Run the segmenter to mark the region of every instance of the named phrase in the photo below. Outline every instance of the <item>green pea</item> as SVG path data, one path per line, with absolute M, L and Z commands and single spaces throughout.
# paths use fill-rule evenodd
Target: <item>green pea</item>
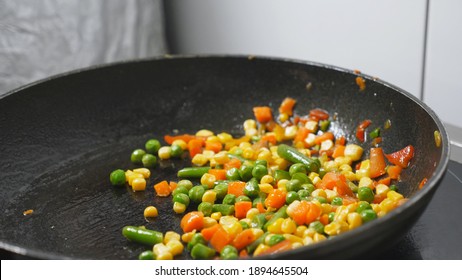
M 227 169 L 226 175 L 226 179 L 229 180 L 239 180 L 241 179 L 239 169 L 237 168 L 232 168 L 228 170 Z
M 215 255 L 216 251 L 213 249 L 205 245 L 200 243 L 201 244 L 197 244 L 192 248 L 191 253 L 191 255 L 193 259 L 204 259 L 204 260 L 213 258 Z
M 144 167 L 149 168 L 154 167 L 156 165 L 157 161 L 157 157 L 151 154 L 145 154 L 142 158 L 142 163 Z
M 225 260 L 236 259 L 238 258 L 238 251 L 235 247 L 230 245 L 225 245 L 227 246 L 224 246 L 220 253 L 220 255 L 221 259 Z
M 184 186 L 178 186 L 178 184 L 174 191 L 173 189 L 172 196 L 178 195 L 176 194 L 182 193 L 186 195 L 190 194 L 189 193 L 189 190 Z
M 291 179 L 295 179 L 300 181 L 302 185 L 303 184 L 312 184 L 312 182 L 309 178 L 305 173 L 301 173 L 299 172 L 300 173 L 295 173 L 293 174 Z
M 131 155 L 131 160 L 133 163 L 140 164 L 142 163 L 142 160 L 143 156 L 147 153 L 142 149 L 137 149 L 133 151 Z
M 257 179 L 255 178 L 250 179 L 245 185 L 244 190 L 244 194 L 249 197 L 253 198 L 257 197 L 260 191 L 259 185 Z
M 152 250 L 148 250 L 143 252 L 139 255 L 138 259 L 141 260 L 154 260 L 154 255 Z
M 301 163 L 295 163 L 290 166 L 289 171 L 290 176 L 293 176 L 293 174 L 298 173 L 302 173 L 307 174 L 309 171 L 306 165 Z
M 246 182 L 250 180 L 252 177 L 253 166 L 246 165 L 242 165 L 239 171 L 239 174 L 242 180 Z
M 307 190 L 309 193 L 310 195 L 315 189 L 314 185 L 310 183 L 305 183 L 307 184 L 302 184 L 301 188 L 304 190 Z
M 331 202 L 331 206 L 332 205 L 340 206 L 343 205 L 343 199 L 339 197 L 334 197 Z
M 368 222 L 373 220 L 377 218 L 377 214 L 371 209 L 365 209 L 367 210 L 363 210 L 360 214 L 361 218 L 362 218 L 363 222 Z
M 279 234 L 275 234 L 271 236 L 270 235 L 267 245 L 272 246 L 277 244 L 285 240 L 285 237 L 283 235 Z
M 228 184 L 226 183 L 218 183 L 214 188 L 214 189 L 216 193 L 216 198 L 220 200 L 221 200 L 226 196 L 228 189 Z
M 262 165 L 266 167 L 268 166 L 268 162 L 265 160 L 256 160 L 255 163 L 255 165 Z
M 196 203 L 200 203 L 202 201 L 202 197 L 205 192 L 205 190 L 203 186 L 202 185 L 198 185 L 191 188 L 188 193 L 190 200 Z
M 243 221 L 239 221 L 240 225 L 241 223 L 242 229 L 246 229 L 250 228 L 249 224 L 247 222 Z
M 236 196 L 233 194 L 227 194 L 223 199 L 222 204 L 230 205 L 234 205 L 236 201 Z
M 317 232 L 321 234 L 324 233 L 324 225 L 319 221 L 314 221 L 309 224 L 309 227 L 313 229 Z
M 125 171 L 121 169 L 118 169 L 111 172 L 110 177 L 110 181 L 112 185 L 117 186 L 124 185 L 126 182 Z
M 367 187 L 360 187 L 358 190 L 358 198 L 362 201 L 366 201 L 370 203 L 371 202 L 374 200 L 374 195 L 373 190 Z
M 332 212 L 328 214 L 328 218 L 329 222 L 332 222 L 333 221 L 335 216 L 335 212 Z
M 190 203 L 190 199 L 188 195 L 184 193 L 177 193 L 177 194 L 173 196 L 173 202 L 177 202 L 183 204 L 187 207 L 188 207 Z
M 198 206 L 198 211 L 202 212 L 204 215 L 205 216 L 210 216 L 212 213 L 213 204 L 209 202 L 201 202 Z
M 260 165 L 255 165 L 255 166 L 252 171 L 252 176 L 258 180 L 259 182 L 263 176 L 268 174 L 268 170 L 266 166 L 267 165 L 262 165 L 258 164 Z
M 191 238 L 191 239 L 187 244 L 187 249 L 191 251 L 191 250 L 195 245 L 200 244 L 207 244 L 207 242 L 204 238 L 201 233 L 195 233 Z
M 156 139 L 149 139 L 145 144 L 145 148 L 148 153 L 153 154 L 157 154 L 159 149 L 160 149 L 161 145 L 161 143 Z
M 310 193 L 309 191 L 305 189 L 302 189 L 297 192 L 297 193 L 301 201 L 302 200 L 308 200 L 309 196 L 310 198 Z
M 365 201 L 361 201 L 358 203 L 358 207 L 356 208 L 356 212 L 359 213 L 360 213 L 365 210 L 372 209 L 371 205 L 367 202 Z
M 177 184 L 177 188 L 180 187 L 185 187 L 188 191 L 193 187 L 193 183 L 189 180 L 185 179 L 184 180 L 180 180 Z
M 300 200 L 300 198 L 297 192 L 293 191 L 289 191 L 286 196 L 286 204 L 289 204 L 296 200 Z
M 245 195 L 240 195 L 242 196 L 238 196 L 235 201 L 236 202 L 248 201 L 250 202 L 252 201 L 249 197 Z
M 183 153 L 184 152 L 182 148 L 178 145 L 173 145 L 172 144 L 171 149 L 170 155 L 173 157 L 180 157 Z
M 274 174 L 274 177 L 275 181 L 279 181 L 283 179 L 285 179 L 290 180 L 291 178 L 290 173 L 286 171 L 282 170 L 276 170 Z
M 300 181 L 296 179 L 292 179 L 286 183 L 286 189 L 288 192 L 291 191 L 296 191 L 296 192 L 300 190 L 302 185 Z

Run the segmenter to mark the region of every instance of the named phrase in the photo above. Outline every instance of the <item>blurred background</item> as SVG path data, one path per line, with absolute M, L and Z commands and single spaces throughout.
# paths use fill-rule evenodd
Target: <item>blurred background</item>
M 377 1 L 357 0 L 353 1 L 275 0 L 195 0 L 191 1 L 173 0 L 96 0 L 25 0 L 21 1 L 0 1 L 0 94 L 37 80 L 71 70 L 98 64 L 170 54 L 229 54 L 260 55 L 314 61 L 351 69 L 356 69 L 405 89 L 428 104 L 446 124 L 452 139 L 462 139 L 462 111 L 459 107 L 462 102 L 462 80 L 459 76 L 459 67 L 462 63 L 462 38 L 460 31 L 462 27 L 462 2 L 455 0 L 417 0 L 401 1 L 397 0 Z

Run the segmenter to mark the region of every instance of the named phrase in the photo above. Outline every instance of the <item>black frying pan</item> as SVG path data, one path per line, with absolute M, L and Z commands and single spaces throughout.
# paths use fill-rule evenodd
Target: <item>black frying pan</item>
M 431 198 L 447 166 L 449 150 L 448 137 L 440 121 L 428 107 L 408 93 L 366 75 L 366 89 L 360 93 L 355 82 L 356 74 L 351 71 L 313 63 L 262 58 L 232 57 L 178 57 L 126 62 L 73 72 L 45 80 L 9 93 L 0 99 L 0 201 L 1 215 L 0 248 L 37 258 L 133 259 L 146 248 L 128 241 L 120 234 L 124 225 L 145 225 L 149 228 L 162 231 L 173 230 L 180 232 L 179 223 L 181 216 L 173 213 L 170 198 L 157 198 L 150 186 L 145 192 L 133 193 L 127 187 L 115 188 L 109 185 L 108 174 L 116 168 L 133 168 L 129 161 L 131 150 L 143 146 L 147 138 L 159 138 L 175 132 L 193 133 L 202 127 L 216 132 L 227 131 L 237 135 L 241 133 L 241 124 L 245 119 L 253 117 L 252 106 L 269 105 L 275 110 L 285 96 L 290 96 L 298 99 L 297 112 L 307 112 L 313 108 L 319 107 L 339 116 L 332 126 L 334 132 L 348 135 L 348 141 L 355 142 L 354 129 L 363 119 L 371 119 L 374 125 L 381 126 L 389 118 L 393 126 L 383 133 L 383 149 L 388 153 L 412 144 L 417 151 L 410 167 L 403 172 L 399 188 L 410 199 L 406 204 L 384 217 L 325 242 L 272 256 L 270 258 L 363 258 L 372 252 L 378 252 L 392 240 L 398 240 L 421 214 Z M 153 170 L 149 185 L 164 179 L 175 179 L 176 170 L 188 163 L 186 159 L 163 162 Z M 153 223 L 146 222 L 142 214 L 145 207 L 151 204 L 157 205 L 161 214 Z M 442 138 L 441 148 L 435 146 L 434 131 L 440 131 Z M 417 189 L 424 176 L 430 179 L 422 190 Z M 34 209 L 33 215 L 23 216 L 23 210 Z M 363 146 L 367 152 L 371 143 L 367 142 Z

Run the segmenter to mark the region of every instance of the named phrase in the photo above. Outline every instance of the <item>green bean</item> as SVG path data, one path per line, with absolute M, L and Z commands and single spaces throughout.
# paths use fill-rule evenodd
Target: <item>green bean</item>
M 234 205 L 222 204 L 213 204 L 212 211 L 213 212 L 219 212 L 223 215 L 230 215 L 234 214 Z
M 252 254 L 259 245 L 264 242 L 264 241 L 266 237 L 269 233 L 270 232 L 265 232 L 263 235 L 258 238 L 253 242 L 246 247 L 247 252 L 250 254 Z
M 278 209 L 278 211 L 273 215 L 272 215 L 271 219 L 266 222 L 263 227 L 263 230 L 266 231 L 268 226 L 276 221 L 277 219 L 282 218 L 287 218 L 288 216 L 286 212 L 287 206 L 288 205 L 285 205 Z
M 257 179 L 255 178 L 253 178 L 250 180 L 245 184 L 244 191 L 243 191 L 246 196 L 253 198 L 257 197 L 260 191 L 259 185 Z M 266 167 L 265 168 L 266 170 Z
M 263 227 L 267 220 L 266 219 L 266 215 L 268 214 L 262 213 L 261 213 L 254 216 L 251 221 L 251 227 L 254 228 L 263 228 Z
M 280 157 L 285 159 L 293 163 L 301 163 L 306 165 L 308 169 L 309 170 L 313 172 L 318 172 L 321 164 L 320 163 L 318 159 L 309 158 L 300 152 L 295 148 L 289 146 L 285 144 L 280 144 L 278 147 L 277 152 Z
M 285 240 L 285 237 L 283 235 L 279 234 L 273 234 L 275 235 L 271 235 L 269 238 L 267 245 L 272 246 L 277 244 Z
M 203 244 L 199 243 L 194 246 L 191 251 L 191 255 L 193 259 L 210 259 L 214 257 L 216 252 L 215 251 L 215 250 Z
M 163 241 L 163 234 L 160 232 L 155 231 L 142 228 L 134 226 L 125 226 L 122 231 L 122 233 L 128 240 L 147 245 L 152 246 L 158 243 L 164 242 Z
M 236 201 L 236 196 L 233 194 L 227 194 L 223 199 L 222 203 L 228 205 L 234 205 Z
M 139 255 L 138 259 L 141 260 L 154 260 L 154 255 L 152 250 L 148 250 L 143 252 Z
M 205 215 L 203 216 L 210 216 L 212 214 L 213 210 L 213 204 L 209 202 L 201 202 L 198 206 L 197 210 L 201 212 Z
M 202 176 L 203 175 L 209 171 L 210 167 L 187 167 L 178 171 L 178 172 L 177 176 L 181 178 L 201 178 Z
M 309 228 L 313 229 L 317 232 L 321 234 L 325 233 L 324 232 L 324 225 L 319 221 L 314 221 L 309 224 Z

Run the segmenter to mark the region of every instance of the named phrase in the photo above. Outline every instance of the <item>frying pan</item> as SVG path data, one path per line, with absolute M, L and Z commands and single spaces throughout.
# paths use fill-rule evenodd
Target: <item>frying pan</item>
M 394 86 L 367 75 L 361 75 L 366 81 L 366 90 L 360 91 L 354 79 L 360 74 L 345 69 L 309 62 L 260 57 L 230 56 L 178 56 L 116 63 L 73 72 L 53 77 L 8 93 L 0 99 L 0 205 L 1 215 L 0 248 L 34 258 L 119 259 L 135 259 L 146 247 L 128 241 L 120 234 L 124 225 L 145 225 L 151 229 L 162 231 L 173 230 L 180 232 L 179 223 L 181 216 L 173 213 L 171 199 L 156 197 L 151 186 L 144 192 L 133 193 L 126 187 L 111 187 L 107 176 L 114 168 L 130 169 L 136 167 L 130 163 L 130 151 L 144 146 L 145 141 L 150 138 L 163 139 L 164 134 L 191 133 L 203 128 L 217 132 L 227 131 L 238 137 L 242 132 L 241 125 L 245 119 L 253 118 L 252 107 L 269 104 L 275 111 L 284 97 L 290 96 L 298 100 L 296 111 L 301 115 L 318 106 L 337 116 L 330 129 L 337 135 L 344 134 L 350 143 L 358 143 L 353 134 L 356 127 L 363 119 L 370 119 L 374 127 L 382 126 L 386 120 L 391 120 L 391 129 L 383 131 L 383 148 L 386 154 L 412 144 L 415 148 L 415 156 L 409 168 L 405 169 L 397 186 L 409 201 L 384 217 L 324 242 L 267 257 L 288 259 L 363 258 L 373 256 L 401 237 L 414 223 L 426 207 L 446 169 L 449 151 L 448 137 L 442 124 L 432 110 L 410 94 Z M 176 180 L 176 171 L 189 164 L 187 158 L 163 161 L 153 170 L 148 187 L 161 180 Z M 147 205 L 157 205 L 160 214 L 154 221 L 145 221 L 142 212 Z M 439 131 L 442 138 L 441 146 L 437 148 L 434 138 L 434 131 Z M 370 140 L 362 144 L 367 157 L 370 146 Z M 423 178 L 429 178 L 427 183 L 420 191 L 418 186 Z M 24 216 L 23 211 L 33 209 L 33 214 Z M 188 258 L 186 251 L 180 258 Z

